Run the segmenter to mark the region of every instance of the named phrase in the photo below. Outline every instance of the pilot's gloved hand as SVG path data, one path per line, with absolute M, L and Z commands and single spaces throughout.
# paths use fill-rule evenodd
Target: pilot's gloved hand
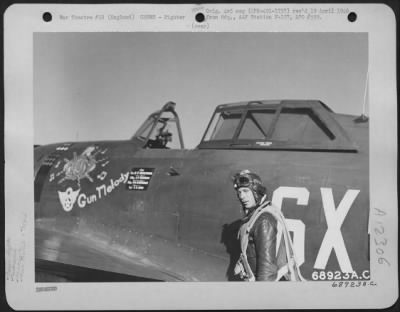
M 246 276 L 245 271 L 243 265 L 240 260 L 236 263 L 234 270 L 234 275 L 237 275 L 241 278 L 239 279 L 245 280 Z
M 243 267 L 240 262 L 241 261 L 238 261 L 235 266 L 234 270 L 234 274 L 237 275 L 241 273 L 243 269 Z

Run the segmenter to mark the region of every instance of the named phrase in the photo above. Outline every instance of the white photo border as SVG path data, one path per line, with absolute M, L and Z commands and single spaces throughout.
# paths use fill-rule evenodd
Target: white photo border
M 61 5 L 51 4 L 33 5 L 17 4 L 8 8 L 4 16 L 5 124 L 5 201 L 6 217 L 5 228 L 6 266 L 16 266 L 17 277 L 6 281 L 6 294 L 9 305 L 14 309 L 48 310 L 95 309 L 235 309 L 322 308 L 383 308 L 391 306 L 398 298 L 397 239 L 398 235 L 397 186 L 397 120 L 395 15 L 389 7 L 381 4 L 252 4 L 258 7 L 291 7 L 346 8 L 357 13 L 358 19 L 356 23 L 349 23 L 344 15 L 330 15 L 321 20 L 296 22 L 284 20 L 266 24 L 255 21 L 238 22 L 234 23 L 208 22 L 206 28 L 194 28 L 194 15 L 203 10 L 215 8 L 223 9 L 248 7 L 248 4 L 168 5 L 129 4 L 107 5 Z M 332 288 L 332 282 L 288 283 L 231 283 L 227 282 L 197 283 L 54 283 L 48 284 L 34 283 L 34 277 L 33 150 L 33 32 L 119 32 L 123 31 L 190 32 L 199 31 L 220 32 L 368 32 L 370 120 L 370 191 L 371 277 L 377 286 L 353 288 Z M 42 14 L 48 10 L 55 17 L 61 14 L 91 15 L 95 12 L 109 12 L 116 15 L 132 12 L 166 14 L 173 12 L 190 18 L 172 22 L 162 21 L 158 23 L 98 22 L 88 23 L 84 21 L 65 22 L 56 18 L 50 23 L 43 22 Z M 383 256 L 373 241 L 382 237 L 381 231 L 388 242 L 383 251 L 391 266 L 380 260 Z M 37 292 L 37 286 L 54 286 L 54 290 Z

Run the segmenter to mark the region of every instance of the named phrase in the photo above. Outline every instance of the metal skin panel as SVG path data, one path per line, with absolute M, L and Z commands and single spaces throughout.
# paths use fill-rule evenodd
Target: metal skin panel
M 328 271 L 345 271 L 349 259 L 352 269 L 358 273 L 369 269 L 368 248 L 368 222 L 369 200 L 368 165 L 368 124 L 353 124 L 354 117 L 339 115 L 335 117 L 359 148 L 357 153 L 262 150 L 189 150 L 143 149 L 140 142 L 132 141 L 75 143 L 64 150 L 59 150 L 46 179 L 42 183 L 40 200 L 35 203 L 35 259 L 158 280 L 175 281 L 222 281 L 232 279 L 232 270 L 239 251 L 236 242 L 238 221 L 242 216 L 240 206 L 232 186 L 232 176 L 241 169 L 249 169 L 258 173 L 266 185 L 269 198 L 282 205 L 282 213 L 292 222 L 296 248 L 305 256 L 300 268 L 304 277 L 310 281 L 313 271 L 321 269 Z M 325 214 L 332 200 L 336 210 L 341 203 L 351 205 L 340 227 L 340 234 L 344 242 L 346 254 L 327 248 L 327 260 L 320 255 L 324 239 L 332 219 Z M 126 182 L 132 168 L 155 168 L 146 191 L 128 190 Z M 47 155 L 55 152 L 62 143 L 49 146 L 35 148 L 35 172 L 39 171 Z M 299 201 L 289 196 L 292 191 L 294 197 L 304 197 Z

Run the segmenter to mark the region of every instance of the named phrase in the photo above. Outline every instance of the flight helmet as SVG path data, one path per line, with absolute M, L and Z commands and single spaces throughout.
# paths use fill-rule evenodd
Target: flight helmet
M 254 196 L 256 203 L 259 204 L 263 196 L 266 195 L 266 188 L 262 183 L 261 178 L 256 174 L 246 169 L 247 170 L 243 170 L 236 174 L 233 178 L 234 189 L 237 190 L 242 187 L 248 187 L 252 192 Z

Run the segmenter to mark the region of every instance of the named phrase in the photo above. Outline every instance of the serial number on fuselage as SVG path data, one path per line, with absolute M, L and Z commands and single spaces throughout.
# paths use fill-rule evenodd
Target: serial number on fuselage
M 370 278 L 370 272 L 369 270 L 365 270 L 361 272 L 357 273 L 356 271 L 350 272 L 332 271 L 318 270 L 320 271 L 315 271 L 311 274 L 312 280 L 319 281 L 345 280 L 369 280 Z

